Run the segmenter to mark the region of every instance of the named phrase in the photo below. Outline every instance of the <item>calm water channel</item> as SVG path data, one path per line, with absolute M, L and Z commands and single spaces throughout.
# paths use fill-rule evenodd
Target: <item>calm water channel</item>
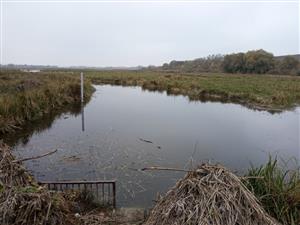
M 51 126 L 46 129 L 40 129 L 24 141 L 19 141 L 14 148 L 15 155 L 22 157 L 42 154 L 54 149 L 59 149 L 57 153 L 47 157 L 26 162 L 27 167 L 37 179 L 42 181 L 65 180 L 78 180 L 117 179 L 117 200 L 119 206 L 151 206 L 158 192 L 162 193 L 175 183 L 178 178 L 184 175 L 180 172 L 164 172 L 160 171 L 144 172 L 134 170 L 150 166 L 157 166 L 187 168 L 191 166 L 191 157 L 194 165 L 201 162 L 219 162 L 239 173 L 246 171 L 251 164 L 259 165 L 265 162 L 270 154 L 276 154 L 285 159 L 293 157 L 299 159 L 299 109 L 278 114 L 251 110 L 239 105 L 233 104 L 191 102 L 184 96 L 169 96 L 165 93 L 143 91 L 140 87 L 125 87 L 105 85 L 96 87 L 96 92 L 84 109 L 84 132 L 82 128 L 82 114 L 64 114 L 54 120 Z

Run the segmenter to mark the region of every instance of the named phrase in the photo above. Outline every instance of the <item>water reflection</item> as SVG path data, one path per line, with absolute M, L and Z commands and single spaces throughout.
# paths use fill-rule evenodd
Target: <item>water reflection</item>
M 84 106 L 85 105 L 81 104 L 81 115 L 82 125 L 82 129 L 83 133 L 85 130 L 85 126 L 84 113 Z
M 37 120 L 33 122 L 28 122 L 23 126 L 21 130 L 17 130 L 13 133 L 2 135 L 0 135 L 0 139 L 3 139 L 5 143 L 13 147 L 13 146 L 22 144 L 25 145 L 28 143 L 32 135 L 38 135 L 39 133 L 51 128 L 53 124 L 53 122 L 57 119 L 66 119 L 71 116 L 71 117 L 75 117 L 82 113 L 83 106 L 79 104 L 74 104 L 67 107 L 62 108 L 64 109 L 57 110 L 51 113 L 47 114 L 44 115 L 42 119 Z
M 299 157 L 299 116 L 295 110 L 273 115 L 267 112 L 250 110 L 239 105 L 231 104 L 191 102 L 183 96 L 168 96 L 166 92 L 159 93 L 144 91 L 140 88 L 113 86 L 96 86 L 96 93 L 90 102 L 84 107 L 79 108 L 82 117 L 66 114 L 56 119 L 50 128 L 27 137 L 26 144 L 17 144 L 13 150 L 22 157 L 41 154 L 53 149 L 58 149 L 57 153 L 46 158 L 27 162 L 26 166 L 31 170 L 36 178 L 40 180 L 76 180 L 117 179 L 118 204 L 130 206 L 148 206 L 152 204 L 157 192 L 164 192 L 183 174 L 179 172 L 164 172 L 160 171 L 146 172 L 137 169 L 150 166 L 158 166 L 184 168 L 190 167 L 192 160 L 194 165 L 203 162 L 220 162 L 231 169 L 241 172 L 247 170 L 251 161 L 255 166 L 264 163 L 270 153 L 274 154 L 278 153 L 282 158 Z

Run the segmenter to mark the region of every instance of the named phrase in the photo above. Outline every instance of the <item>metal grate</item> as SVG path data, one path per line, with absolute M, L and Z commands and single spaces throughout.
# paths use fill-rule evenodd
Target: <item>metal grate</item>
M 100 180 L 96 181 L 43 181 L 38 183 L 42 185 L 46 185 L 49 190 L 61 191 L 68 190 L 78 190 L 87 191 L 93 194 L 93 196 L 96 202 L 102 205 L 116 207 L 116 181 L 114 180 L 109 180 L 103 181 L 104 180 Z

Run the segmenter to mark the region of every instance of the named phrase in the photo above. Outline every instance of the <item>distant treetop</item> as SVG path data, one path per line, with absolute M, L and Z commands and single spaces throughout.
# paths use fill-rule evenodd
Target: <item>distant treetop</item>
M 224 55 L 211 55 L 207 57 L 203 58 L 199 58 L 194 60 L 184 61 L 176 61 L 174 60 L 169 63 L 164 63 L 159 69 L 171 71 L 190 72 L 215 72 L 238 73 L 244 73 L 267 74 L 265 73 L 275 74 L 300 75 L 300 55 L 292 55 L 275 57 L 273 54 L 262 49 L 257 50 L 252 50 L 245 53 L 236 53 Z

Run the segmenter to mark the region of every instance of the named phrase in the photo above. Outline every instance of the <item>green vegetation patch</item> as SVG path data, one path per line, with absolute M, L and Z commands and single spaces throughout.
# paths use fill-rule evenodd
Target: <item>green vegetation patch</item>
M 253 179 L 249 179 L 246 183 L 248 187 L 258 198 L 267 212 L 283 224 L 292 225 L 300 224 L 300 169 L 291 170 L 281 167 L 278 162 L 277 158 L 272 158 L 270 157 L 269 161 L 264 165 L 257 168 L 253 167 L 248 171 L 248 176 L 257 178 Z
M 103 71 L 101 72 L 89 72 L 87 73 L 92 82 L 98 84 L 108 84 L 130 86 L 140 86 L 146 90 L 161 91 L 166 91 L 171 95 L 183 95 L 187 96 L 192 100 L 231 102 L 239 103 L 252 108 L 279 111 L 292 108 L 296 105 L 300 103 L 300 77 L 292 76 L 264 75 L 231 74 L 213 73 L 208 73 L 190 74 L 163 72 L 143 71 Z

